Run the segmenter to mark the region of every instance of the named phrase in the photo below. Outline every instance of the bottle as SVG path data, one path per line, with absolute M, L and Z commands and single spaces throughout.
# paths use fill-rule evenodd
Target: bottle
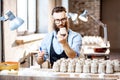
M 65 36 L 67 31 L 65 27 L 61 28 L 60 29 L 60 34 L 63 36 Z

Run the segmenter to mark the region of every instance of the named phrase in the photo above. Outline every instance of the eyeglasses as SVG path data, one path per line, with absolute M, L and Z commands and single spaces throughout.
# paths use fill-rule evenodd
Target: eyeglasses
M 56 19 L 54 20 L 56 24 L 59 24 L 60 22 L 64 22 L 62 23 L 66 22 L 67 18 L 64 18 L 60 19 Z

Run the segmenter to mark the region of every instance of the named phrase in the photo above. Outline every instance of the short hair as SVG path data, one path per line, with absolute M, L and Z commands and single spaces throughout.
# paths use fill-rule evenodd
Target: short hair
M 56 6 L 58 7 L 53 8 L 52 12 L 52 16 L 56 11 L 56 13 L 64 11 L 66 14 L 66 10 L 65 7 L 61 6 Z

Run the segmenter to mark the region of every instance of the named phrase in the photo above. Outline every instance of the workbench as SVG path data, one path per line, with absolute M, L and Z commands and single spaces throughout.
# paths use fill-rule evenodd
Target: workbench
M 31 68 L 23 68 L 25 69 L 20 69 L 17 71 L 12 73 L 8 73 L 6 74 L 2 72 L 0 74 L 0 80 L 120 80 L 120 73 L 108 74 L 100 74 L 84 73 L 71 73 L 65 72 L 67 73 L 59 72 L 53 72 L 53 70 L 51 69 L 47 69 Z

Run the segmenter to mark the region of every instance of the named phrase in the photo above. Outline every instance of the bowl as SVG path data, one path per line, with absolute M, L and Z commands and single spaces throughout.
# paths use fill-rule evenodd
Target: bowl
M 94 52 L 97 52 L 100 53 L 98 52 L 102 53 L 106 52 L 107 48 L 105 47 L 102 47 L 98 48 L 94 48 Z

